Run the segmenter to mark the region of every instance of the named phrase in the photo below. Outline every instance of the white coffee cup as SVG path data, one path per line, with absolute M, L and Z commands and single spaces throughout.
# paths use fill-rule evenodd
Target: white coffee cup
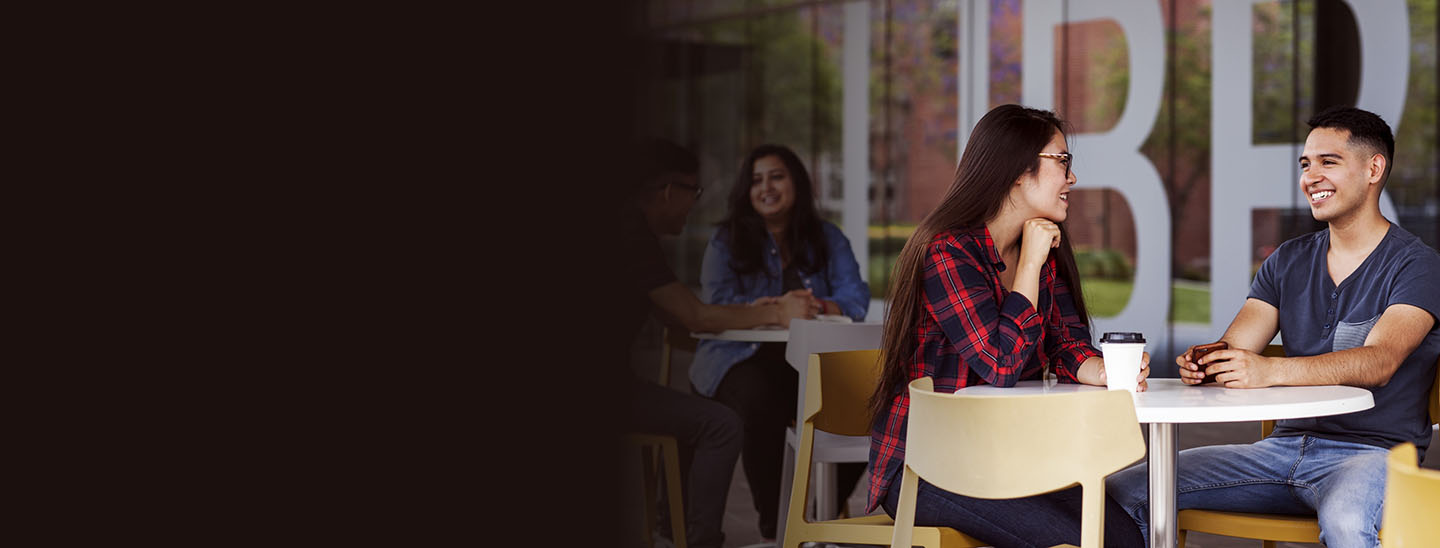
M 1113 390 L 1127 390 L 1134 394 L 1138 388 L 1138 377 L 1142 368 L 1143 354 L 1146 344 L 1142 334 L 1127 332 L 1107 332 L 1102 336 L 1100 345 L 1106 369 L 1107 388 Z

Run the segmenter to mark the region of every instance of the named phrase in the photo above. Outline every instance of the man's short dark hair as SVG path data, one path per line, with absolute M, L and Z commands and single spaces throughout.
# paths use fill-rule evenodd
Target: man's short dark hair
M 699 170 L 699 161 L 694 153 L 670 141 L 658 138 L 642 140 L 637 146 L 640 165 L 638 180 L 634 181 L 633 192 L 637 193 L 643 190 L 653 188 L 657 178 L 666 173 L 675 173 L 687 175 L 697 174 Z
M 1312 130 L 1322 128 L 1347 130 L 1350 134 L 1348 143 L 1369 149 L 1373 153 L 1383 153 L 1386 160 L 1386 167 L 1381 184 L 1387 179 L 1394 161 L 1394 140 L 1392 131 L 1388 124 L 1376 114 L 1357 108 L 1345 106 L 1332 106 L 1310 118 L 1307 123 Z

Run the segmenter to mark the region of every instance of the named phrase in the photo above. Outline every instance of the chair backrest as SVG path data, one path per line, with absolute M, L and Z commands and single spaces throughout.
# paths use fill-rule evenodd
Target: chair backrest
M 804 415 L 817 429 L 838 435 L 861 436 L 870 434 L 871 419 L 867 403 L 881 376 L 880 350 L 856 350 L 852 351 L 818 353 L 810 355 L 806 398 Z
M 1098 480 L 1137 461 L 1146 453 L 1131 394 L 1127 391 L 1083 391 L 1074 393 L 1008 396 L 973 396 L 935 393 L 930 377 L 912 380 L 905 464 L 920 477 L 938 487 L 961 495 L 983 498 L 1012 498 L 1048 493 L 1080 483 L 1104 483 Z
M 882 323 L 837 323 L 814 320 L 795 319 L 790 322 L 789 337 L 785 352 L 786 361 L 799 370 L 806 366 L 811 354 L 818 353 L 875 349 L 880 348 L 883 334 Z
M 1433 546 L 1436 539 L 1440 539 L 1440 520 L 1436 520 L 1434 516 L 1437 501 L 1440 501 L 1440 471 L 1421 469 L 1417 466 L 1417 455 L 1415 445 L 1404 443 L 1393 448 L 1388 456 L 1381 544 L 1387 547 L 1408 547 Z

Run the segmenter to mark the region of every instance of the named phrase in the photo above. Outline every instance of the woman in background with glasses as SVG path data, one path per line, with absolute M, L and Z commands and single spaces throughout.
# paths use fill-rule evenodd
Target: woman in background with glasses
M 819 218 L 811 178 L 795 152 L 781 145 L 763 145 L 750 152 L 728 197 L 728 212 L 709 242 L 701 267 L 702 299 L 711 304 L 755 304 L 799 300 L 807 303 L 807 318 L 823 315 L 844 316 L 856 321 L 864 320 L 870 300 L 868 285 L 863 281 L 848 239 L 836 226 Z M 785 429 L 795 418 L 799 375 L 784 359 L 785 344 L 701 340 L 689 373 L 694 391 L 724 403 L 741 415 L 745 430 L 742 462 L 759 518 L 760 535 L 769 541 L 776 536 Z M 863 462 L 839 467 L 841 502 L 864 472 Z
M 906 243 L 894 267 L 882 345 L 883 376 L 872 398 L 871 482 L 867 512 L 880 505 L 893 517 L 898 503 L 899 481 L 904 459 L 904 435 L 909 406 L 908 382 L 925 375 L 934 378 L 936 392 L 948 393 L 974 384 L 1013 386 L 1017 381 L 1039 379 L 1048 368 L 1061 382 L 1106 385 L 1104 362 L 1092 342 L 1073 254 L 1063 223 L 1068 215 L 1070 190 L 1077 180 L 1065 137 L 1066 124 L 1051 112 L 1004 104 L 987 113 L 976 125 L 957 168 L 955 178 L 938 205 L 923 219 Z M 947 492 L 921 480 L 917 498 L 916 525 L 951 527 L 999 547 L 1079 543 L 1081 502 L 1079 487 L 1039 496 L 1005 500 L 974 499 Z M 1143 546 L 1139 527 L 1107 496 L 1105 539 L 1107 546 Z M 1149 355 L 1144 354 L 1139 390 L 1145 390 Z

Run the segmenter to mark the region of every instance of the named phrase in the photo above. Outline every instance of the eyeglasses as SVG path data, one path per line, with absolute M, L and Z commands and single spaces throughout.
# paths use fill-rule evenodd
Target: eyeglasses
M 695 192 L 695 199 L 699 199 L 703 193 L 704 189 L 701 185 L 692 185 L 683 183 L 675 182 L 671 182 L 671 184 L 692 190 Z
M 1065 176 L 1068 180 L 1071 174 L 1071 168 L 1074 156 L 1069 153 L 1043 153 L 1037 153 L 1041 157 L 1051 158 L 1059 160 L 1066 169 Z

